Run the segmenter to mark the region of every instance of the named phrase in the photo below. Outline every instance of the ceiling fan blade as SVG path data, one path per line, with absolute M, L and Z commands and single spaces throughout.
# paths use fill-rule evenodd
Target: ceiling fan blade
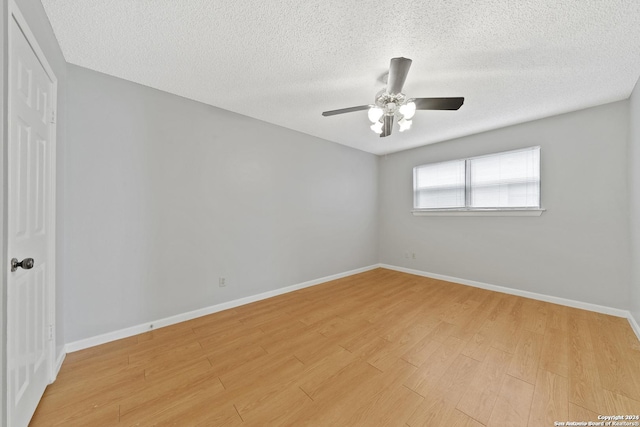
M 358 111 L 366 110 L 372 107 L 370 106 L 372 105 L 361 105 L 363 106 L 358 106 L 340 109 L 328 111 L 323 112 L 322 115 L 325 116 L 330 116 L 340 114 L 348 113 Z
M 397 58 L 392 58 L 390 64 L 387 87 L 387 92 L 390 94 L 396 94 L 401 93 L 412 62 L 412 60 L 404 57 L 399 57 Z
M 409 100 L 409 102 L 413 101 L 416 106 L 416 110 L 457 110 L 463 105 L 464 101 L 464 97 L 450 97 L 448 98 L 417 98 Z
M 394 115 L 385 115 L 383 118 L 383 123 L 382 132 L 379 137 L 386 137 L 390 135 L 391 135 L 393 126 L 394 119 Z

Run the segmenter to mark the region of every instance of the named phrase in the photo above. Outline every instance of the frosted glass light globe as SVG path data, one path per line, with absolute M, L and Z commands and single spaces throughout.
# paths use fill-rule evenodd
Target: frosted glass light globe
M 381 134 L 382 132 L 383 123 L 379 121 L 377 121 L 377 122 L 370 126 L 371 130 L 377 134 Z
M 399 131 L 402 132 L 411 128 L 412 122 L 411 120 L 407 120 L 406 117 L 403 117 L 402 119 L 398 121 L 399 127 Z
M 400 105 L 399 111 L 403 116 L 405 119 L 410 120 L 414 115 L 416 111 L 416 106 L 414 102 L 409 102 L 405 104 L 401 106 Z
M 368 117 L 371 122 L 374 123 L 378 122 L 380 118 L 381 118 L 383 114 L 383 110 L 381 108 L 377 107 L 371 107 L 368 111 Z

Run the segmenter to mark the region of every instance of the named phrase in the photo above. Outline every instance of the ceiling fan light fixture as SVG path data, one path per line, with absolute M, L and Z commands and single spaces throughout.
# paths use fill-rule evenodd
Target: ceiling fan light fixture
M 381 134 L 382 133 L 383 123 L 380 121 L 376 121 L 375 123 L 370 126 L 370 128 L 373 132 L 377 134 Z
M 381 107 L 373 106 L 368 111 L 368 117 L 371 122 L 375 124 L 377 122 L 378 122 L 384 113 L 384 112 Z
M 409 120 L 412 119 L 415 114 L 416 110 L 416 106 L 414 102 L 410 101 L 405 104 L 400 106 L 399 111 L 405 119 Z
M 387 81 L 387 86 L 376 94 L 373 104 L 363 105 L 335 110 L 326 111 L 321 114 L 325 116 L 330 116 L 358 111 L 368 110 L 368 119 L 373 123 L 369 128 L 381 137 L 391 136 L 394 122 L 398 123 L 399 131 L 402 132 L 410 129 L 412 125 L 412 120 L 417 110 L 457 110 L 464 104 L 464 97 L 414 98 L 408 98 L 402 90 L 411 64 L 413 60 L 403 57 L 396 57 L 391 59 Z

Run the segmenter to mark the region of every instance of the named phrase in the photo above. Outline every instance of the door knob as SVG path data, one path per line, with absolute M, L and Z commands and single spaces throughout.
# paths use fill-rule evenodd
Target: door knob
M 19 267 L 25 269 L 29 269 L 33 268 L 34 264 L 34 259 L 32 258 L 26 258 L 19 262 L 16 258 L 12 258 L 14 259 L 11 259 L 11 272 L 15 272 Z

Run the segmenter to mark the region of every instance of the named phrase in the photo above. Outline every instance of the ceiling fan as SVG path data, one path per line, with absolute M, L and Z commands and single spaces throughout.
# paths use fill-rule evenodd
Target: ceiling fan
M 415 110 L 458 110 L 464 102 L 464 97 L 432 98 L 407 98 L 402 91 L 412 60 L 404 57 L 391 58 L 386 88 L 376 94 L 374 104 L 364 105 L 322 112 L 323 117 L 364 110 L 368 110 L 368 118 L 372 122 L 371 129 L 382 137 L 391 136 L 394 118 L 397 118 L 400 132 L 410 129 Z

